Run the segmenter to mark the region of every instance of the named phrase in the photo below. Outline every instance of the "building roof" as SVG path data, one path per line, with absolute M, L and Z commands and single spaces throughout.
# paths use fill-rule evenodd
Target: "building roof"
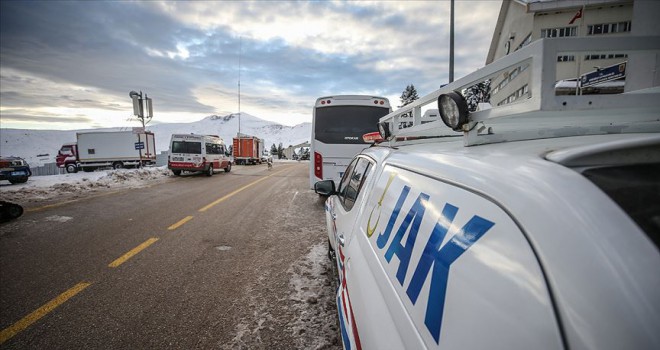
M 527 12 L 541 12 L 546 11 L 579 8 L 583 6 L 594 6 L 617 3 L 630 3 L 633 1 L 627 0 L 560 0 L 562 1 L 554 0 L 513 0 L 516 2 L 527 7 Z

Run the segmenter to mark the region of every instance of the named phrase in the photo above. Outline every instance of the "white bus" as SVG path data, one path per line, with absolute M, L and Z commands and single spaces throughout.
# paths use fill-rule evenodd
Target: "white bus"
M 310 162 L 310 183 L 311 189 L 317 181 L 332 179 L 338 184 L 346 168 L 354 156 L 370 145 L 363 140 L 363 134 L 378 131 L 377 124 L 379 119 L 392 111 L 388 98 L 362 95 L 338 95 L 318 98 L 314 106 L 312 128 L 310 154 L 312 158 Z

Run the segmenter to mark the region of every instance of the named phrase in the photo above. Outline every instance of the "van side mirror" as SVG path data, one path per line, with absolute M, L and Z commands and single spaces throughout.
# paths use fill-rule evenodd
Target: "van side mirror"
M 317 182 L 314 185 L 314 189 L 317 194 L 324 196 L 329 196 L 333 195 L 337 193 L 335 187 L 334 181 L 332 180 L 325 180 Z

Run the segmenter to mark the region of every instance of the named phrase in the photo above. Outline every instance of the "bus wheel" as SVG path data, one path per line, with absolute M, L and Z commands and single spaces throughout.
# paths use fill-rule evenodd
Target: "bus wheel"
M 172 171 L 175 176 L 180 176 L 181 174 L 181 170 L 175 169 L 172 170 Z
M 214 172 L 213 165 L 210 164 L 208 167 L 206 174 L 206 175 L 210 177 L 211 176 L 213 176 Z

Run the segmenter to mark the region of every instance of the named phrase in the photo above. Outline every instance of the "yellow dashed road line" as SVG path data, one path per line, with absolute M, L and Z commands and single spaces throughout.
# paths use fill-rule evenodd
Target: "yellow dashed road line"
M 108 265 L 108 267 L 115 268 L 119 266 L 135 255 L 137 254 L 141 251 L 145 249 L 160 239 L 156 238 L 151 238 L 146 241 L 131 250 L 125 254 Z
M 168 227 L 168 230 L 174 230 L 194 218 L 192 217 L 194 216 L 188 216 L 178 222 Z
M 0 344 L 1 344 L 8 340 L 34 323 L 77 294 L 86 288 L 91 285 L 91 283 L 81 282 L 58 296 L 14 324 L 0 332 Z
M 222 202 L 240 192 L 266 179 L 270 177 L 278 174 L 288 169 L 284 169 L 254 181 L 228 194 L 205 206 L 198 210 L 200 212 L 204 212 L 214 206 Z

